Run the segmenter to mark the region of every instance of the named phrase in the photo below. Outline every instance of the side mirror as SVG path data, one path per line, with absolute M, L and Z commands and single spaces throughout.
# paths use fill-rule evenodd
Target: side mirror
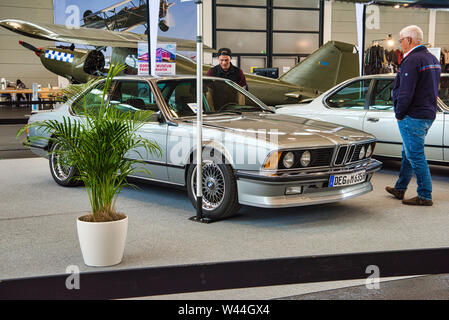
M 158 112 L 156 112 L 152 113 L 148 121 L 151 122 L 162 122 L 163 119 L 161 114 L 159 110 Z

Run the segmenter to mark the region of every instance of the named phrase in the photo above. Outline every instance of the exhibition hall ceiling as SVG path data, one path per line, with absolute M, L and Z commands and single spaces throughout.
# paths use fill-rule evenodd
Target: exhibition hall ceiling
M 399 5 L 407 7 L 411 7 L 432 8 L 449 8 L 449 0 L 352 0 L 354 1 L 348 0 L 342 0 L 348 2 L 354 2 L 370 4 L 387 5 L 396 6 L 394 5 Z

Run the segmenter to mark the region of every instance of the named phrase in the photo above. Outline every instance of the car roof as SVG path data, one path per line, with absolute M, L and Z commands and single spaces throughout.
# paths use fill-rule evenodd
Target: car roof
M 386 78 L 394 78 L 396 77 L 396 73 L 387 73 L 383 74 L 378 74 L 368 75 L 358 76 L 347 80 L 363 79 L 367 79 Z M 441 77 L 449 77 L 449 73 L 441 73 Z
M 114 77 L 115 80 L 153 80 L 157 81 L 164 80 L 170 80 L 189 79 L 196 79 L 196 75 L 186 75 L 164 76 L 158 77 L 143 75 L 122 75 Z M 210 76 L 203 76 L 203 79 L 210 79 L 223 80 L 221 81 L 228 80 L 223 78 Z
M 396 77 L 396 73 L 387 73 L 383 74 L 377 74 L 358 76 L 354 77 L 343 81 L 326 91 L 322 94 L 326 94 L 330 92 L 335 91 L 334 90 L 354 81 L 366 79 L 366 80 L 377 79 L 393 79 Z M 441 77 L 448 77 L 449 79 L 449 73 L 443 73 L 442 72 Z

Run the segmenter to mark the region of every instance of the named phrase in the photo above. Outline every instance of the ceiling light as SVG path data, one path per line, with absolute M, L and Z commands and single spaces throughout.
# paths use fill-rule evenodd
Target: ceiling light
M 394 45 L 394 41 L 393 38 L 391 34 L 388 34 L 388 38 L 386 39 L 387 41 L 387 45 L 391 47 Z

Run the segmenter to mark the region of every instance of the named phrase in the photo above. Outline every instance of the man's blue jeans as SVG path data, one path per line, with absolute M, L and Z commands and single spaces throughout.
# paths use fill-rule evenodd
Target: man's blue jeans
M 418 119 L 407 116 L 402 120 L 398 120 L 398 126 L 403 142 L 401 167 L 398 180 L 395 185 L 395 189 L 400 190 L 406 190 L 414 172 L 416 176 L 418 186 L 417 191 L 419 198 L 427 200 L 432 200 L 432 182 L 429 168 L 424 151 L 424 141 L 428 131 L 434 120 Z

